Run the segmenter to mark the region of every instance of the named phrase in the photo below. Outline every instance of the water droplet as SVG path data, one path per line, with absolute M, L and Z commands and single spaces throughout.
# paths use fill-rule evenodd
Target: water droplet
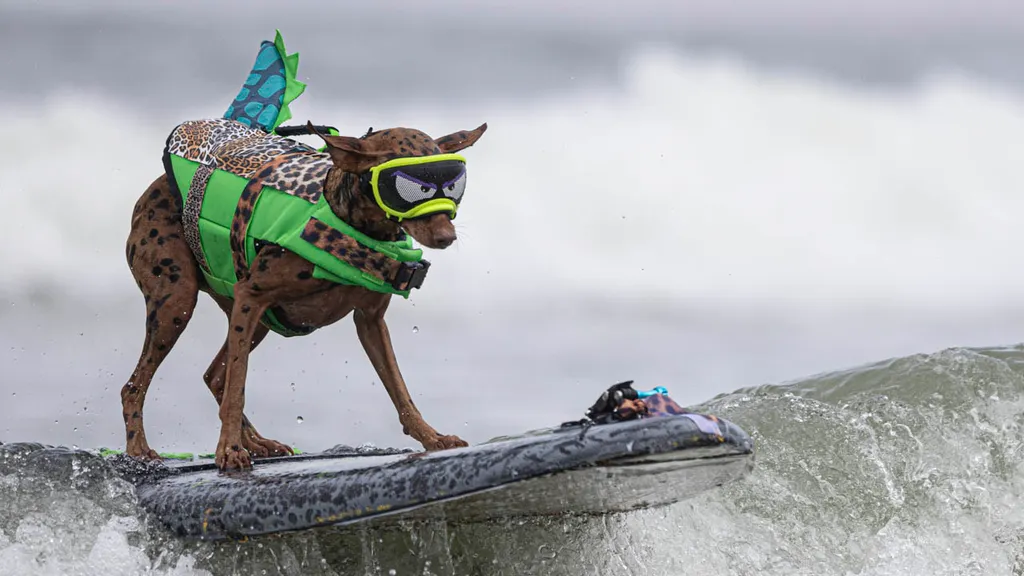
M 413 326 L 412 331 L 414 333 L 418 333 L 419 331 L 419 330 L 418 326 Z
M 294 382 L 291 383 L 291 388 L 292 392 L 295 392 L 296 388 L 296 386 Z
M 388 572 L 389 576 L 396 576 L 397 572 L 394 568 L 388 570 Z
M 301 424 L 304 422 L 304 418 L 302 416 L 298 416 L 296 420 L 297 424 Z
M 77 432 L 78 430 L 78 429 L 76 426 L 74 429 L 73 427 L 73 432 Z

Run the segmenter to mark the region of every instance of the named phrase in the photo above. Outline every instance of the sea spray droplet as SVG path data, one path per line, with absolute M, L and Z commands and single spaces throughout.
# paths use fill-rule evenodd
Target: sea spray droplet
M 304 422 L 304 418 L 302 416 L 298 416 L 296 420 L 297 424 L 301 424 Z
M 397 572 L 394 568 L 388 570 L 388 572 L 389 576 L 396 576 Z
M 412 331 L 414 333 L 418 333 L 419 331 L 419 330 L 418 326 L 413 326 Z
M 291 388 L 292 392 L 295 392 L 296 388 L 296 386 L 294 382 L 291 383 Z

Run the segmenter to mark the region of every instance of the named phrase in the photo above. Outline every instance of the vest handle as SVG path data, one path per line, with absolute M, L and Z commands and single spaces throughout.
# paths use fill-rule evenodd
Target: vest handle
M 311 135 L 315 133 L 310 130 L 309 125 L 291 125 L 289 126 L 280 126 L 275 129 L 275 133 L 282 137 L 289 137 L 297 135 Z M 334 126 L 320 125 L 316 125 L 312 127 L 318 132 L 323 133 L 325 132 L 331 135 L 340 135 L 339 131 Z

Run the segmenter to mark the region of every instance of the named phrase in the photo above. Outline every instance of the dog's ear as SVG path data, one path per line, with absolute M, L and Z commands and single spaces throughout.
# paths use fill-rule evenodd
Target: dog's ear
M 326 143 L 328 152 L 336 166 L 345 172 L 360 173 L 379 163 L 383 160 L 386 153 L 369 148 L 366 141 L 361 139 L 347 136 L 337 136 L 321 133 L 310 122 L 306 123 L 311 132 L 316 134 Z
M 434 140 L 443 153 L 453 153 L 462 150 L 471 146 L 483 135 L 487 128 L 487 124 L 485 123 L 474 130 L 470 131 L 461 131 L 453 133 Z

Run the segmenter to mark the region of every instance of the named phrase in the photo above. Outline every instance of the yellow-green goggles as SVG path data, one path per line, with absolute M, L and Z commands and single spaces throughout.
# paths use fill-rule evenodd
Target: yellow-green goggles
M 454 219 L 463 195 L 466 183 L 466 159 L 459 154 L 438 154 L 426 156 L 397 158 L 375 166 L 360 176 L 360 184 L 364 192 L 373 196 L 376 202 L 388 216 L 399 221 L 446 212 Z

